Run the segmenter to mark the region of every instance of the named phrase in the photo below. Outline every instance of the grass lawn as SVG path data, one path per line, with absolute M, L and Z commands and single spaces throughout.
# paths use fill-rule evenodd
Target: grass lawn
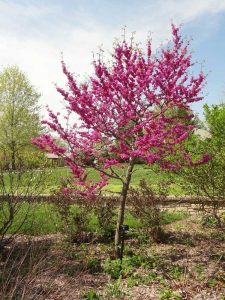
M 10 184 L 14 184 L 12 190 L 17 191 L 19 186 L 19 193 L 25 195 L 27 186 L 31 185 L 30 190 L 33 190 L 33 186 L 37 185 L 38 193 L 43 194 L 47 194 L 51 193 L 59 188 L 63 179 L 70 177 L 70 170 L 66 167 L 58 167 L 42 170 L 44 171 L 36 170 L 32 171 L 32 173 L 23 174 L 20 178 L 17 174 L 11 175 L 7 173 L 4 174 L 4 181 L 6 189 L 8 189 L 10 194 Z M 180 184 L 179 186 L 180 179 L 178 176 L 164 172 L 156 172 L 152 169 L 147 169 L 145 165 L 135 165 L 134 171 L 131 182 L 131 186 L 135 188 L 138 186 L 141 179 L 145 179 L 147 183 L 151 184 L 156 190 L 160 181 L 169 179 L 173 179 L 174 183 L 170 185 L 169 190 L 170 195 L 178 195 L 182 194 L 182 190 Z M 107 192 L 120 193 L 122 186 L 120 181 L 113 178 L 109 180 L 109 184 L 102 189 Z M 88 171 L 88 177 L 90 180 L 97 181 L 99 178 L 98 172 L 91 168 Z M 118 169 L 119 173 L 125 172 L 123 169 Z M 31 176 L 32 178 L 32 184 L 31 181 Z
M 13 223 L 8 232 L 9 233 L 15 232 L 19 227 L 18 234 L 37 235 L 42 235 L 55 233 L 64 231 L 64 225 L 63 220 L 59 214 L 54 204 L 44 203 L 40 203 L 28 204 L 24 202 L 21 206 L 16 215 Z M 190 215 L 186 212 L 182 211 L 162 211 L 162 225 L 169 224 L 186 218 Z M 140 219 L 136 218 L 127 210 L 125 217 L 125 223 L 132 229 L 138 229 L 142 228 L 142 225 Z M 87 231 L 96 232 L 100 231 L 96 215 L 93 212 L 88 220 Z M 75 214 L 78 209 L 77 205 L 72 205 L 72 209 Z M 1 227 L 1 222 L 5 222 L 4 221 L 3 215 L 0 214 L 0 229 Z M 21 227 L 21 220 L 25 220 L 24 224 Z M 115 212 L 115 221 L 117 216 L 117 212 Z
M 131 184 L 132 187 L 137 187 L 141 179 L 144 179 L 150 184 L 157 188 L 160 181 L 165 180 L 170 178 L 174 179 L 174 183 L 170 185 L 169 191 L 171 195 L 178 195 L 182 194 L 182 190 L 179 184 L 179 178 L 173 174 L 157 173 L 151 169 L 146 169 L 144 165 L 135 165 L 135 171 L 132 177 Z M 64 167 L 57 168 L 45 170 L 49 175 L 47 176 L 43 193 L 49 193 L 53 190 L 58 188 L 60 186 L 62 178 L 67 178 L 70 176 L 70 172 L 68 168 Z M 102 190 L 110 192 L 117 193 L 121 191 L 122 186 L 120 181 L 115 179 L 110 179 L 109 184 Z M 92 181 L 98 180 L 98 175 L 96 171 L 90 168 L 88 176 Z M 124 172 L 121 169 L 120 172 Z

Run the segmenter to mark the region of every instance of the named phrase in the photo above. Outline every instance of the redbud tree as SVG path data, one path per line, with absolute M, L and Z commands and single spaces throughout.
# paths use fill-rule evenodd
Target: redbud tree
M 179 27 L 172 25 L 172 37 L 168 44 L 162 46 L 153 56 L 151 43 L 149 39 L 145 49 L 140 49 L 139 45 L 134 45 L 133 40 L 128 41 L 124 38 L 114 44 L 110 62 L 106 62 L 101 55 L 93 59 L 94 72 L 83 83 L 78 83 L 77 79 L 71 74 L 62 60 L 62 68 L 68 82 L 68 87 L 64 89 L 56 87 L 67 103 L 67 110 L 70 117 L 70 126 L 64 126 L 60 120 L 59 113 L 56 114 L 49 110 L 49 119 L 42 122 L 53 130 L 59 136 L 45 134 L 34 140 L 35 145 L 48 152 L 55 154 L 63 158 L 71 171 L 72 185 L 63 189 L 64 193 L 70 193 L 74 192 L 94 200 L 103 187 L 108 184 L 110 178 L 118 179 L 122 185 L 115 238 L 115 250 L 119 256 L 121 243 L 120 236 L 120 226 L 123 225 L 126 200 L 135 165 L 140 158 L 146 165 L 156 164 L 162 168 L 173 169 L 186 165 L 193 166 L 209 159 L 206 155 L 197 161 L 193 161 L 189 154 L 184 151 L 184 142 L 193 130 L 194 126 L 190 122 L 194 117 L 190 107 L 191 103 L 202 100 L 201 92 L 206 76 L 201 72 L 195 76 L 190 73 L 193 66 L 191 55 L 188 51 L 189 42 L 182 38 Z M 88 173 L 91 167 L 96 170 L 99 176 L 95 181 L 90 180 Z M 77 123 L 71 124 L 71 116 L 76 116 Z M 59 138 L 66 146 L 58 143 Z M 177 113 L 182 110 L 187 113 Z M 120 167 L 124 172 L 119 171 Z

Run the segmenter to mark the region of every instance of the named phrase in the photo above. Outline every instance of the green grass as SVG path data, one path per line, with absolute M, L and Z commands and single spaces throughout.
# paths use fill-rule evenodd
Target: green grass
M 18 233 L 22 234 L 35 235 L 51 234 L 52 233 L 62 232 L 64 227 L 63 222 L 54 204 L 44 203 L 40 203 L 30 204 L 23 202 L 18 212 L 15 217 L 14 221 L 8 233 L 13 233 L 20 227 L 21 221 L 25 219 L 25 215 L 27 214 L 26 220 L 19 230 Z M 162 224 L 169 224 L 179 220 L 186 219 L 189 215 L 185 212 L 178 212 L 166 211 L 162 213 L 163 215 Z M 132 216 L 128 210 L 125 216 L 125 224 L 129 225 L 130 229 L 139 229 L 143 227 L 140 220 Z M 91 232 L 99 231 L 99 228 L 96 215 L 93 212 L 90 217 L 88 222 L 87 231 L 93 231 Z M 4 221 L 4 217 L 0 213 L 0 228 L 3 221 Z M 73 204 L 72 209 L 75 213 L 78 207 Z
M 1 178 L 1 190 L 4 184 L 5 194 L 9 193 L 10 194 L 18 192 L 20 194 L 38 194 L 36 193 L 46 194 L 51 193 L 53 190 L 58 189 L 61 184 L 63 178 L 67 178 L 71 175 L 68 168 L 48 168 L 48 169 L 27 171 L 23 173 L 14 171 L 15 172 L 5 172 Z M 0 195 L 2 192 L 0 189 Z
M 170 224 L 177 221 L 180 221 L 189 217 L 190 216 L 189 212 L 185 211 L 163 211 L 162 214 L 162 219 L 161 224 L 164 225 Z
M 128 228 L 139 229 L 143 226 L 142 225 L 140 219 L 136 218 L 128 211 L 127 211 L 125 215 L 124 222 L 124 224 L 126 224 L 130 227 Z
M 43 194 L 47 194 L 51 193 L 56 190 L 60 187 L 63 179 L 70 177 L 70 170 L 66 167 L 58 167 L 56 168 L 52 168 L 46 169 L 42 171 L 38 170 L 33 171 L 32 174 L 33 178 L 32 185 L 40 181 L 41 188 L 40 191 Z M 175 179 L 175 183 L 171 185 L 169 191 L 171 195 L 177 195 L 182 193 L 181 187 L 178 185 L 180 179 L 171 174 L 169 175 L 165 173 L 160 172 L 156 172 L 151 169 L 146 169 L 145 165 L 140 164 L 135 166 L 133 175 L 131 181 L 131 187 L 138 187 L 139 183 L 141 179 L 145 179 L 146 182 L 157 188 L 159 185 L 160 181 L 165 180 L 172 177 Z M 28 172 L 22 176 L 22 180 L 19 176 L 13 174 L 13 179 L 14 191 L 17 184 L 20 186 L 21 191 L 26 188 L 26 186 L 30 184 L 30 179 L 31 173 Z M 118 193 L 121 191 L 122 187 L 121 181 L 111 178 L 108 185 L 102 189 L 106 192 L 111 192 Z M 94 181 L 99 180 L 99 175 L 97 171 L 89 167 L 88 172 L 88 179 Z M 4 176 L 5 186 L 10 190 L 10 178 L 12 179 L 12 175 L 10 176 L 6 172 Z M 117 169 L 117 172 L 122 175 L 126 168 L 125 169 Z
M 145 179 L 147 183 L 151 184 L 156 190 L 160 182 L 169 178 L 173 178 L 175 183 L 170 186 L 169 191 L 170 195 L 178 195 L 183 193 L 179 184 L 179 178 L 172 174 L 168 175 L 167 173 L 162 173 L 156 172 L 151 169 L 146 169 L 144 165 L 136 165 L 134 171 L 131 181 L 131 187 L 137 188 L 141 179 Z M 54 190 L 57 190 L 60 186 L 63 178 L 67 178 L 70 177 L 70 170 L 65 167 L 59 167 L 57 168 L 47 169 L 40 175 L 44 177 L 43 183 L 42 181 L 43 186 L 42 193 L 45 194 L 50 193 Z M 111 178 L 108 185 L 103 188 L 104 192 L 111 192 L 118 193 L 121 191 L 122 187 L 121 181 L 117 180 L 118 179 Z M 88 178 L 91 180 L 96 181 L 100 178 L 98 172 L 91 168 L 88 171 Z M 5 176 L 6 185 L 9 185 L 9 179 L 7 174 Z M 123 174 L 121 173 L 125 171 L 122 169 L 117 169 L 118 173 Z M 39 172 L 37 169 L 36 174 L 36 178 L 39 178 Z M 24 180 L 24 185 L 26 185 L 26 180 Z
M 60 217 L 55 208 L 54 204 L 44 203 L 29 204 L 25 202 L 22 203 L 15 216 L 13 223 L 8 232 L 9 234 L 12 233 L 17 232 L 21 234 L 36 235 L 40 235 L 54 233 L 58 232 L 62 230 L 62 221 Z M 4 217 L 0 213 L 0 228 L 1 226 L 1 222 L 4 222 Z
M 153 187 L 157 189 L 159 185 L 159 183 L 163 181 L 161 180 L 166 180 L 169 178 L 173 178 L 177 183 L 172 183 L 169 189 L 169 193 L 172 195 L 177 195 L 182 193 L 181 187 L 177 184 L 179 180 L 175 175 L 161 172 L 157 172 L 152 169 L 147 169 L 145 165 L 139 165 L 135 166 L 133 175 L 131 181 L 131 187 L 136 188 L 139 186 L 140 180 L 144 180 Z M 106 192 L 107 191 L 116 192 L 120 192 L 122 188 L 121 182 L 115 179 L 110 179 L 109 184 L 109 185 L 105 187 Z
M 188 212 L 184 211 L 162 211 L 161 214 L 161 225 L 165 225 L 188 218 L 190 216 Z M 128 225 L 131 228 L 138 229 L 142 228 L 143 224 L 142 226 L 141 220 L 136 218 L 128 211 L 125 216 L 125 218 L 124 223 Z

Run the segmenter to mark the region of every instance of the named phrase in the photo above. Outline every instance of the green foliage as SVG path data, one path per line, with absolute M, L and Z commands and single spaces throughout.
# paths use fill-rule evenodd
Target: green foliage
M 225 122 L 225 103 L 218 105 L 212 105 L 210 108 L 207 104 L 205 105 L 204 106 L 204 110 L 206 122 L 213 139 L 213 142 L 217 144 L 217 147 L 221 148 L 225 146 L 224 134 Z
M 21 234 L 36 235 L 40 235 L 54 233 L 58 232 L 62 230 L 62 220 L 57 212 L 54 204 L 42 203 L 35 203 L 31 204 L 23 202 L 20 208 L 15 216 L 11 226 L 6 233 L 10 234 L 14 232 L 19 228 L 19 233 Z M 4 213 L 2 209 L 0 212 L 0 226 L 6 216 L 2 214 Z M 26 221 L 21 225 L 22 219 Z M 7 205 L 7 203 L 4 203 L 5 208 Z
M 7 241 L 10 242 L 10 237 L 6 238 L 6 234 L 14 235 L 19 231 L 26 230 L 27 223 L 27 219 L 31 214 L 29 204 L 33 202 L 36 196 L 43 192 L 41 187 L 45 187 L 44 181 L 46 173 L 42 169 L 44 161 L 44 154 L 40 153 L 31 143 L 31 139 L 39 135 L 42 131 L 39 120 L 39 111 L 38 100 L 40 96 L 31 84 L 24 73 L 20 71 L 18 67 L 12 66 L 4 69 L 0 74 L 0 192 L 1 196 L 0 207 L 0 244 Z M 38 166 L 40 169 L 38 173 L 33 169 Z M 23 203 L 24 199 L 27 203 L 24 207 Z
M 168 290 L 162 291 L 162 293 L 160 295 L 159 299 L 162 300 L 172 299 L 175 300 L 181 300 L 182 298 L 179 292 L 171 290 L 172 289 L 166 289 Z
M 203 265 L 201 264 L 197 264 L 194 269 L 195 269 L 196 272 L 200 274 L 204 272 L 204 270 L 205 270 Z
M 138 189 L 130 189 L 129 200 L 132 206 L 132 212 L 134 216 L 140 218 L 144 228 L 150 233 L 154 241 L 158 242 L 162 240 L 163 235 L 163 231 L 160 225 L 161 221 L 161 214 L 159 205 L 159 201 L 164 199 L 166 195 L 165 193 L 157 195 L 153 188 L 147 184 L 145 180 L 141 180 L 140 185 Z
M 171 277 L 174 279 L 180 279 L 183 274 L 184 274 L 184 267 L 177 265 L 176 266 L 172 266 L 170 272 Z
M 82 296 L 84 299 L 89 300 L 99 299 L 98 293 L 95 291 L 91 289 L 91 290 L 88 291 L 83 293 Z
M 144 180 L 141 180 L 139 188 L 137 189 L 130 188 L 129 201 L 132 207 L 131 210 L 132 215 L 141 222 L 141 228 L 144 228 L 148 234 L 150 234 L 153 241 L 157 242 L 161 242 L 166 239 L 166 235 L 163 230 L 162 225 L 169 224 L 175 221 L 181 220 L 187 217 L 189 213 L 183 212 L 171 212 L 161 211 L 160 206 L 160 201 L 162 204 L 168 194 L 168 187 L 171 181 L 167 180 L 162 180 L 158 188 L 158 193 L 153 187 L 148 185 Z
M 114 282 L 109 282 L 106 286 L 105 292 L 104 295 L 106 298 L 107 299 L 122 299 L 128 294 L 124 289 L 122 283 L 121 277 L 120 277 Z M 111 298 L 108 298 L 109 297 Z
M 81 199 L 77 197 L 73 199 L 75 204 L 72 204 L 69 198 L 60 192 L 55 194 L 55 204 L 57 211 L 59 214 L 63 223 L 63 230 L 71 241 L 80 243 L 88 241 L 92 238 L 92 233 L 96 227 L 95 223 L 96 219 L 93 210 L 93 204 L 85 199 Z M 86 233 L 90 233 L 89 235 Z
M 65 228 L 70 225 L 63 217 L 63 215 L 59 213 L 58 205 L 49 203 L 34 203 L 30 204 L 26 202 L 21 202 L 20 209 L 15 217 L 11 229 L 7 232 L 9 233 L 13 232 L 19 225 L 21 220 L 23 220 L 27 213 L 26 222 L 22 226 L 17 233 L 33 235 L 49 234 L 59 232 L 64 232 L 68 229 L 72 232 L 76 233 L 76 224 L 74 224 L 72 217 L 68 220 L 71 222 L 71 228 Z M 128 212 L 126 216 L 125 221 L 130 227 L 130 232 L 139 230 L 137 237 L 143 243 L 148 243 L 148 237 L 140 231 L 143 226 L 139 220 L 135 218 Z M 178 220 L 185 219 L 189 215 L 185 212 L 181 212 L 163 211 L 163 224 L 169 224 Z M 87 231 L 96 232 L 101 232 L 96 216 L 92 212 L 89 217 L 83 228 Z M 78 214 L 78 207 L 75 205 L 69 205 L 73 216 Z M 0 211 L 0 224 L 4 221 L 3 212 Z M 1 204 L 6 208 L 7 208 L 6 202 Z M 24 183 L 25 187 L 27 185 Z
M 209 278 L 207 283 L 209 287 L 213 288 L 214 287 L 218 284 L 218 280 L 215 278 Z
M 202 226 L 209 227 L 213 227 L 218 226 L 218 219 L 213 216 L 213 215 L 206 214 L 202 216 L 201 221 Z
M 104 272 L 110 275 L 111 275 L 112 278 L 117 279 L 121 276 L 121 261 L 118 259 L 112 260 L 108 259 L 104 262 L 103 267 Z
M 221 201 L 224 202 L 225 196 L 225 103 L 220 105 L 204 106 L 204 110 L 206 126 L 208 128 L 208 132 L 205 136 L 199 137 L 197 134 L 193 134 L 186 145 L 186 150 L 197 159 L 201 157 L 196 153 L 206 153 L 210 154 L 212 158 L 209 162 L 193 168 L 188 168 L 181 171 L 180 174 L 183 179 L 183 188 L 189 195 L 191 194 L 197 196 L 206 196 L 212 203 L 212 209 L 206 209 L 210 214 L 217 218 L 220 226 L 219 216 L 217 211 L 218 207 L 217 201 Z
M 142 275 L 135 273 L 133 274 L 127 278 L 127 286 L 130 288 L 134 286 L 142 285 L 144 284 L 148 284 L 152 282 L 157 279 L 157 273 L 153 272 L 150 272 L 150 273 L 146 275 Z
M 115 213 L 115 199 L 112 197 L 99 197 L 95 203 L 94 206 L 94 212 L 97 218 L 100 231 L 100 232 L 105 240 L 110 240 L 114 235 L 116 223 L 115 218 L 116 214 Z
M 34 234 L 42 231 L 36 228 L 36 222 L 39 223 L 38 218 L 40 215 L 43 223 L 42 228 L 47 224 L 53 223 L 48 216 L 48 222 L 43 222 L 43 218 L 40 213 L 38 216 L 34 210 L 36 199 L 42 191 L 42 186 L 44 186 L 44 182 L 47 174 L 44 170 L 39 170 L 38 174 L 35 170 L 28 170 L 24 169 L 14 170 L 10 169 L 7 173 L 0 169 L 0 242 L 0 246 L 5 244 L 10 241 L 15 234 L 20 233 L 25 233 L 29 231 L 29 233 Z M 44 205 L 39 207 L 44 209 Z
M 116 279 L 120 277 L 120 276 L 124 277 L 128 277 L 129 276 L 133 273 L 134 269 L 142 267 L 147 269 L 151 269 L 156 267 L 160 265 L 159 257 L 155 256 L 150 256 L 135 255 L 131 256 L 124 256 L 123 259 L 122 264 L 121 266 L 121 261 L 118 259 L 112 260 L 108 259 L 104 262 L 103 267 L 104 272 L 110 274 L 112 278 Z
M 191 215 L 186 211 L 165 211 L 161 212 L 161 225 L 163 225 L 170 224 L 174 222 L 183 220 L 189 217 Z
M 89 271 L 89 273 L 93 274 L 98 273 L 102 271 L 101 262 L 102 261 L 96 258 L 90 258 L 89 260 L 88 258 L 87 267 Z
M 0 113 L 1 111 L 0 120 L 0 149 L 1 167 L 15 169 L 25 165 L 31 167 L 35 166 L 43 159 L 44 155 L 40 154 L 39 150 L 31 144 L 31 139 L 39 135 L 42 130 L 39 119 L 39 111 L 38 100 L 40 95 L 33 87 L 24 73 L 20 71 L 17 66 L 12 66 L 4 69 L 0 74 Z

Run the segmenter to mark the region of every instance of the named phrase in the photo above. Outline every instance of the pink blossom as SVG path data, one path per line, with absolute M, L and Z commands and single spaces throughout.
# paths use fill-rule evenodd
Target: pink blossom
M 84 82 L 78 83 L 76 78 L 69 71 L 66 65 L 62 61 L 62 69 L 67 79 L 69 89 L 56 88 L 65 100 L 68 113 L 67 119 L 69 122 L 69 116 L 75 115 L 79 118 L 79 122 L 73 124 L 68 128 L 60 123 L 58 115 L 49 110 L 49 119 L 42 122 L 56 133 L 60 140 L 68 146 L 61 147 L 51 135 L 44 135 L 33 140 L 33 143 L 43 150 L 56 154 L 64 158 L 71 171 L 76 192 L 94 199 L 96 193 L 108 184 L 108 178 L 112 177 L 119 178 L 111 167 L 115 166 L 122 167 L 119 163 L 121 159 L 127 162 L 140 158 L 148 164 L 158 164 L 163 168 L 173 169 L 185 164 L 190 166 L 206 162 L 210 157 L 206 155 L 194 164 L 190 155 L 183 150 L 183 144 L 194 128 L 186 122 L 194 119 L 190 107 L 191 103 L 199 101 L 203 98 L 201 92 L 206 78 L 202 72 L 195 76 L 191 75 L 192 66 L 191 55 L 188 51 L 189 42 L 182 39 L 179 28 L 172 24 L 172 38 L 170 43 L 159 51 L 157 55 L 153 55 L 151 41 L 147 42 L 146 48 L 142 50 L 125 40 L 117 42 L 114 46 L 112 57 L 112 63 L 107 65 L 101 58 L 93 61 L 94 73 Z M 89 167 L 95 168 L 99 179 L 92 182 L 89 177 Z M 171 110 L 175 112 L 181 109 L 187 112 L 183 115 L 171 115 Z M 175 157 L 176 164 L 170 162 L 170 157 Z

